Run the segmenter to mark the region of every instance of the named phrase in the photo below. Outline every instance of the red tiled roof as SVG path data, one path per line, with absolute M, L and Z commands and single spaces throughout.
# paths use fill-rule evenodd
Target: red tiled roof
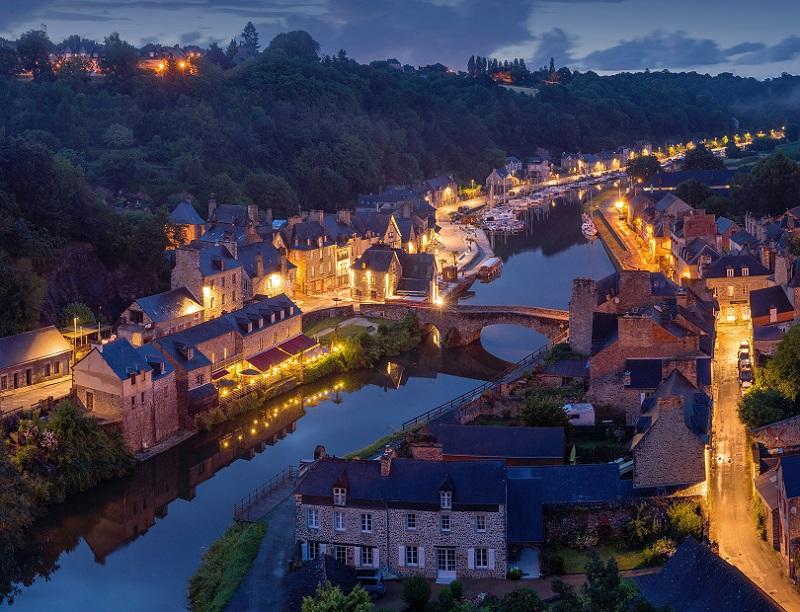
M 273 348 L 248 359 L 247 361 L 256 368 L 262 372 L 266 371 L 271 367 L 280 363 L 288 359 L 290 357 L 285 353 L 277 348 Z
M 293 356 L 317 345 L 319 343 L 305 335 L 302 334 L 280 345 L 279 348 L 283 351 Z

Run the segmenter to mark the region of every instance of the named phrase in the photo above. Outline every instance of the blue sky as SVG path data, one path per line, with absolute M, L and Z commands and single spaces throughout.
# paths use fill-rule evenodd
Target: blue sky
M 554 55 L 557 64 L 603 72 L 665 68 L 716 73 L 724 71 L 760 77 L 778 76 L 784 71 L 800 74 L 800 36 L 795 33 L 800 22 L 800 0 L 761 0 L 757 2 L 738 0 L 0 0 L 0 36 L 11 37 L 45 24 L 52 39 L 59 40 L 73 33 L 99 39 L 115 30 L 135 45 L 151 41 L 206 44 L 215 40 L 225 44 L 249 19 L 256 24 L 264 44 L 278 32 L 294 29 L 307 29 L 331 54 L 341 48 L 360 61 L 393 57 L 412 64 L 424 64 L 440 61 L 454 68 L 463 68 L 469 54 L 524 58 L 533 66 L 543 65 Z

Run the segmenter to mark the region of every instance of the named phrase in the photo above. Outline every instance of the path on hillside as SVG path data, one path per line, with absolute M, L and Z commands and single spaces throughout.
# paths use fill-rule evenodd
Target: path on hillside
M 789 581 L 778 554 L 764 541 L 759 538 L 756 529 L 749 454 L 745 429 L 737 416 L 737 403 L 739 396 L 737 357 L 739 343 L 750 334 L 746 326 L 733 326 L 717 325 L 717 346 L 714 359 L 715 386 L 714 391 L 714 446 L 710 481 L 711 539 L 718 542 L 720 556 L 737 567 L 782 606 L 789 611 L 800 610 L 800 594 Z

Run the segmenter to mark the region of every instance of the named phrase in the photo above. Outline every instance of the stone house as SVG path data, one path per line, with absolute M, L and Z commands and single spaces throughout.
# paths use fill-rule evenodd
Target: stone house
M 137 299 L 122 313 L 117 331 L 119 336 L 127 339 L 135 346 L 141 346 L 157 338 L 198 324 L 203 321 L 204 310 L 200 301 L 184 286 L 168 291 Z
M 435 208 L 454 202 L 457 194 L 457 184 L 451 175 L 440 175 L 423 181 L 419 187 L 419 191 L 426 202 Z
M 257 296 L 271 297 L 282 294 L 293 295 L 296 278 L 296 266 L 289 261 L 285 249 L 278 248 L 270 241 L 261 241 L 247 244 L 238 248 L 238 260 L 243 270 L 243 285 L 242 289 L 245 300 L 250 300 Z
M 683 244 L 677 241 L 673 241 L 674 280 L 702 278 L 706 268 L 721 256 L 705 239 L 699 237 L 695 237 Z
M 730 237 L 742 228 L 734 221 L 725 217 L 718 217 L 715 221 L 717 233 L 717 251 L 721 253 L 730 251 Z
M 795 322 L 796 310 L 787 296 L 787 291 L 793 293 L 795 288 L 775 286 L 750 291 L 750 310 L 752 330 L 752 335 L 755 347 L 760 353 L 769 355 L 773 354 L 784 334 Z
M 142 451 L 168 438 L 179 430 L 182 422 L 178 404 L 175 369 L 153 345 L 135 348 L 125 339 L 120 339 L 108 344 L 95 347 L 73 366 L 73 389 L 78 402 L 91 414 L 107 422 L 119 422 L 126 445 L 131 452 Z
M 312 559 L 321 554 L 329 554 L 342 563 L 357 567 L 381 567 L 396 575 L 421 574 L 428 578 L 446 582 L 458 578 L 504 578 L 507 570 L 506 525 L 506 486 L 505 467 L 502 461 L 439 462 L 395 458 L 393 451 L 387 450 L 380 460 L 350 460 L 322 457 L 310 465 L 295 487 L 295 535 L 303 560 Z
M 565 454 L 564 427 L 500 427 L 435 423 L 426 426 L 407 440 L 411 458 L 423 460 L 454 461 L 502 460 L 510 466 L 563 465 Z
M 219 394 L 216 388 L 212 383 L 212 364 L 210 359 L 192 345 L 184 343 L 175 333 L 155 340 L 153 344 L 175 370 L 175 393 L 182 427 L 192 427 L 194 417 L 218 406 Z
M 191 203 L 187 201 L 183 201 L 176 206 L 170 213 L 167 218 L 167 233 L 169 240 L 169 244 L 168 248 L 173 249 L 188 245 L 194 241 L 199 240 L 205 230 L 205 222 Z
M 242 266 L 237 259 L 238 249 L 236 242 L 229 242 L 223 245 L 200 247 L 183 247 L 175 250 L 176 262 L 171 274 L 171 289 L 185 288 L 192 294 L 201 300 L 205 319 L 212 319 L 242 307 L 244 302 L 244 293 L 242 289 Z
M 800 583 L 800 454 L 781 457 L 777 469 L 777 505 L 780 527 L 780 553 L 786 570 L 792 580 L 796 583 Z
M 542 183 L 548 181 L 551 175 L 552 167 L 550 161 L 541 157 L 529 157 L 525 163 L 525 173 L 528 179 L 535 183 Z
M 407 253 L 401 249 L 391 248 L 381 243 L 366 250 L 351 266 L 351 297 L 357 302 L 384 302 L 393 298 L 412 298 L 433 303 L 438 298 L 437 271 L 433 255 L 426 253 Z
M 581 153 L 573 154 L 568 154 L 564 153 L 561 158 L 560 167 L 563 172 L 570 174 L 584 174 L 586 169 L 586 163 L 584 157 Z
M 72 358 L 73 348 L 53 325 L 10 336 L 0 337 L 0 392 L 9 391 L 54 380 L 69 375 L 69 369 Z
M 636 422 L 636 432 L 631 444 L 634 459 L 633 486 L 638 489 L 683 487 L 705 482 L 707 477 L 707 449 L 710 442 L 711 420 L 711 400 L 682 374 L 680 370 L 675 369 L 642 404 L 640 415 Z
M 780 550 L 782 541 L 781 522 L 778 505 L 778 468 L 777 464 L 755 478 L 755 486 L 759 511 L 764 521 L 764 526 L 766 533 L 766 541 L 771 544 L 774 550 Z
M 770 285 L 770 271 L 745 247 L 736 253 L 726 254 L 706 268 L 704 275 L 707 289 L 712 293 L 719 303 L 720 321 L 725 322 L 747 321 L 751 320 L 750 303 L 750 291 L 764 288 Z

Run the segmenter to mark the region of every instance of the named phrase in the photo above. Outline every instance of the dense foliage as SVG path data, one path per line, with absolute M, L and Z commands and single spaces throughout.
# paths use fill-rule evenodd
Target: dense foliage
M 304 597 L 302 604 L 302 612 L 370 612 L 373 608 L 369 594 L 358 585 L 347 595 L 343 594 L 339 586 L 332 586 L 329 582 L 319 586 L 314 597 Z
M 197 612 L 221 612 L 233 596 L 256 556 L 267 527 L 262 521 L 248 524 L 233 523 L 228 529 L 203 555 L 200 567 L 189 581 L 188 594 L 191 609 Z

